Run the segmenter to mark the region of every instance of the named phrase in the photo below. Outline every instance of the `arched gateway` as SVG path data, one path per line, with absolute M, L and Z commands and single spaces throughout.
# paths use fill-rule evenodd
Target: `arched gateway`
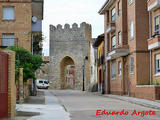
M 82 67 L 84 63 L 84 57 L 86 56 L 90 57 L 89 42 L 91 38 L 91 25 L 85 23 L 81 23 L 80 27 L 75 23 L 74 23 L 71 29 L 69 24 L 65 24 L 64 28 L 63 29 L 61 25 L 57 25 L 57 27 L 50 25 L 50 58 L 51 58 L 50 62 L 50 66 L 49 79 L 52 83 L 50 87 L 52 88 L 59 89 L 64 89 L 71 88 L 78 89 L 82 89 L 83 81 L 83 72 Z M 87 62 L 86 60 L 85 79 L 85 86 L 89 85 L 90 71 L 90 60 L 89 58 Z
M 68 56 L 64 57 L 61 61 L 60 66 L 60 73 L 61 83 L 61 87 L 62 89 L 69 88 L 74 88 L 75 86 L 75 72 L 74 71 L 75 67 L 72 66 L 75 66 L 74 62 L 72 58 Z

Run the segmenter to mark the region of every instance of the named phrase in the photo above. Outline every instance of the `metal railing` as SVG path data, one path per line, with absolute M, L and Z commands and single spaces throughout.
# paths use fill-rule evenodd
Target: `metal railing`
M 18 46 L 18 38 L 0 38 L 0 44 L 1 42 L 0 47 L 16 46 Z

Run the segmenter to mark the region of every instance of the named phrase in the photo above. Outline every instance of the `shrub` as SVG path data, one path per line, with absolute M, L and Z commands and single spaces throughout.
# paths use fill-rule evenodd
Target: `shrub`
M 15 51 L 16 55 L 15 69 L 16 73 L 15 71 L 16 80 L 18 80 L 19 72 L 19 68 L 23 68 L 23 78 L 24 82 L 28 80 L 28 79 L 32 79 L 32 77 L 34 81 L 36 79 L 35 75 L 35 71 L 40 67 L 42 63 L 42 59 L 40 55 L 31 55 L 33 54 L 22 47 L 19 47 L 13 46 L 11 47 L 6 48 L 9 49 L 13 51 Z

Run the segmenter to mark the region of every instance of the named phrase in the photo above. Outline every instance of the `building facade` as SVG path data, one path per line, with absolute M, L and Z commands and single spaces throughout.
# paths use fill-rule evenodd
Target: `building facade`
M 146 0 L 107 0 L 100 10 L 99 13 L 104 16 L 105 20 L 104 24 L 105 28 L 105 64 L 106 68 L 105 81 L 106 81 L 105 86 L 106 93 L 116 94 L 123 95 L 136 96 L 136 86 L 139 85 L 144 85 L 144 84 L 148 85 L 150 80 L 149 71 L 149 57 L 148 44 L 147 42 L 149 30 L 148 23 L 148 17 L 147 4 Z
M 151 68 L 150 69 L 150 83 L 155 85 L 159 85 L 160 83 L 160 35 L 159 37 L 160 33 L 160 2 L 157 0 L 148 0 L 148 4 L 149 20 L 149 35 L 148 44 L 148 48 L 150 51 L 150 62 L 151 60 L 150 64 Z
M 1 10 L 0 17 L 0 49 L 2 49 L 9 46 L 19 46 L 23 47 L 29 51 L 31 52 L 33 48 L 32 35 L 33 32 L 42 31 L 42 26 L 41 21 L 43 18 L 43 0 L 14 0 L 10 1 L 6 0 L 1 0 L 0 3 L 0 12 Z M 41 3 L 41 7 L 40 5 Z M 38 8 L 37 6 L 38 4 Z
M 32 38 L 31 36 L 32 44 L 32 53 L 34 54 L 38 54 L 42 55 L 42 51 L 43 43 L 42 44 L 44 37 L 43 39 L 42 29 L 43 13 L 43 4 L 44 0 L 32 0 Z
M 89 45 L 90 49 L 90 64 L 91 66 L 90 65 L 91 69 L 90 75 L 91 73 L 90 78 L 90 86 L 89 91 L 96 92 L 94 91 L 98 91 L 97 82 L 98 82 L 97 79 L 98 81 L 97 76 L 97 55 L 98 57 L 97 52 L 97 48 L 96 50 L 94 44 L 96 40 L 95 38 L 93 39 L 91 39 L 89 43 L 90 47 Z
M 94 44 L 95 49 L 97 49 L 97 77 L 98 87 L 98 91 L 103 93 L 104 91 L 105 77 L 105 73 L 104 58 L 104 46 L 105 48 L 104 43 L 104 34 L 100 35 L 99 35 Z

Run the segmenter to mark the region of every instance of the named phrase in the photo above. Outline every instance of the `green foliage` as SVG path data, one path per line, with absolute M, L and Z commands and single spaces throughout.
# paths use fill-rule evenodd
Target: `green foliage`
M 42 34 L 40 33 L 36 34 L 35 32 L 35 35 L 33 37 L 33 48 L 34 54 L 36 54 L 40 53 L 41 50 L 42 52 L 42 47 L 41 46 L 43 45 L 41 45 L 43 41 L 44 38 Z
M 154 83 L 154 85 L 160 85 L 160 83 Z
M 23 68 L 23 77 L 24 81 L 27 81 L 28 79 L 33 78 L 34 80 L 36 79 L 35 74 L 34 74 L 36 70 L 40 67 L 42 63 L 42 59 L 40 55 L 31 55 L 33 54 L 22 47 L 18 47 L 14 46 L 13 47 L 9 47 L 6 49 L 9 49 L 13 51 L 15 51 L 16 55 L 16 60 L 15 67 L 16 65 L 15 69 L 16 73 L 15 72 L 16 76 L 16 80 L 18 79 L 19 73 L 19 68 Z

